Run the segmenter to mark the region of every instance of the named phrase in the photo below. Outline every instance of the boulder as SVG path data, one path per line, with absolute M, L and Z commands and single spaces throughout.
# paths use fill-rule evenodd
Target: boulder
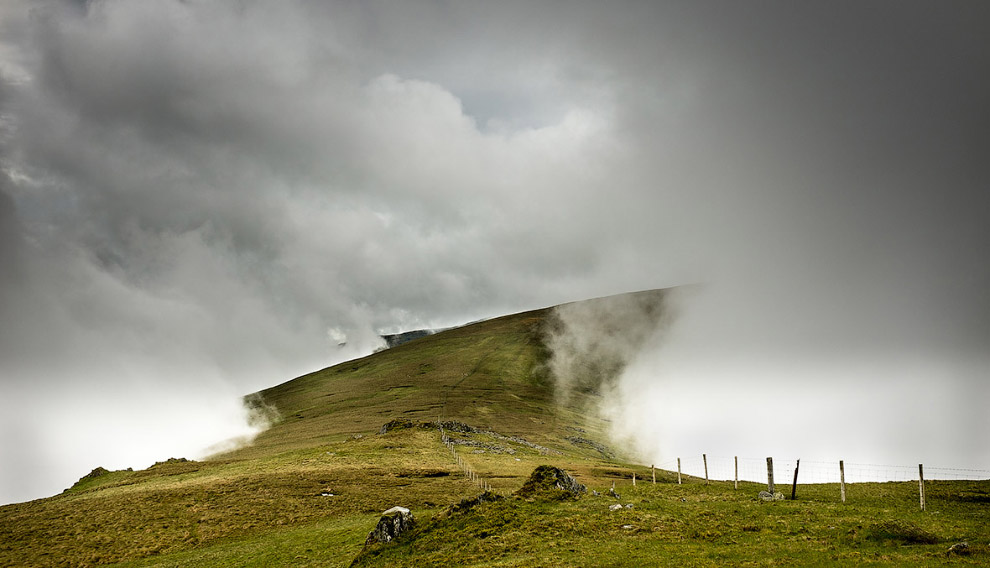
M 778 501 L 784 499 L 784 495 L 779 492 L 771 493 L 767 491 L 761 491 L 758 495 L 759 499 L 763 501 Z
M 970 554 L 970 548 L 968 542 L 960 542 L 952 545 L 947 551 L 947 555 L 966 555 Z
M 369 534 L 365 542 L 365 546 L 381 543 L 382 544 L 390 542 L 403 533 L 413 528 L 415 523 L 414 518 L 409 509 L 403 507 L 396 506 L 385 511 L 375 527 Z

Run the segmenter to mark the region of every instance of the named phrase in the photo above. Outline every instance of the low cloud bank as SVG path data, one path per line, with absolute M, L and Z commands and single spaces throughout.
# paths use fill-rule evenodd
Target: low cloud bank
M 556 387 L 555 393 L 559 402 L 567 405 L 577 393 L 611 397 L 618 386 L 627 367 L 649 343 L 657 341 L 655 336 L 672 323 L 673 316 L 667 308 L 665 300 L 671 293 L 668 289 L 619 295 L 566 304 L 556 307 L 551 313 L 546 331 L 545 342 L 551 354 L 548 365 Z
M 586 304 L 566 305 L 557 310 L 548 343 L 553 350 L 551 365 L 562 399 L 575 391 L 599 393 L 597 412 L 610 423 L 611 442 L 645 463 L 674 465 L 676 458 L 730 457 L 797 459 L 912 466 L 922 462 L 932 467 L 990 470 L 990 453 L 980 441 L 990 422 L 976 407 L 990 392 L 988 385 L 980 380 L 987 360 L 943 351 L 935 340 L 927 343 L 928 348 L 909 349 L 916 332 L 890 329 L 870 343 L 857 328 L 840 329 L 837 322 L 857 320 L 840 305 L 815 305 L 815 311 L 802 310 L 782 297 L 747 288 L 739 281 L 737 288 L 712 285 L 673 289 L 644 303 L 645 297 L 623 296 Z

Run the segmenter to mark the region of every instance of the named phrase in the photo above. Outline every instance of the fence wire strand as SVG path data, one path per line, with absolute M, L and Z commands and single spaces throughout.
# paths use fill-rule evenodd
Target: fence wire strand
M 844 462 L 845 483 L 905 481 L 918 481 L 918 465 L 888 465 Z M 836 483 L 840 481 L 839 459 L 832 462 L 800 460 L 798 484 Z M 924 468 L 925 480 L 990 480 L 990 470 L 930 466 L 926 464 Z M 738 457 L 738 480 L 744 481 L 767 483 L 767 458 Z M 735 479 L 736 457 L 706 456 L 707 460 L 708 479 L 715 481 L 731 481 Z M 778 484 L 791 484 L 798 459 L 781 459 L 773 458 L 774 481 Z M 705 459 L 700 455 L 679 458 L 682 475 L 700 478 L 705 478 Z M 677 472 L 678 464 L 677 458 L 654 465 L 661 469 Z

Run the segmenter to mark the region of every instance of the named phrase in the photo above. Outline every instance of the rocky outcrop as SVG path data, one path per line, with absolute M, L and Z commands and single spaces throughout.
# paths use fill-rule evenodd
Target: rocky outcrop
M 587 491 L 586 487 L 560 468 L 547 465 L 537 467 L 522 487 L 515 494 L 521 497 L 541 496 L 558 499 L 575 498 Z
M 379 435 L 383 435 L 390 431 L 413 428 L 415 424 L 411 421 L 406 419 L 394 419 L 382 425 L 379 431 Z
M 375 544 L 382 544 L 390 542 L 396 538 L 401 534 L 413 528 L 415 521 L 413 516 L 409 509 L 397 506 L 389 509 L 383 513 L 376 526 L 369 534 L 364 545 L 369 546 Z

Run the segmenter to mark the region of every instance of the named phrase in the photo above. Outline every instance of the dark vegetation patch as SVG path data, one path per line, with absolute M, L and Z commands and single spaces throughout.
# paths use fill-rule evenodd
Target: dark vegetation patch
M 937 544 L 940 540 L 937 536 L 912 523 L 901 521 L 889 520 L 870 525 L 866 531 L 866 538 L 879 541 L 891 541 L 906 544 Z
M 591 472 L 597 476 L 601 476 L 606 478 L 621 479 L 626 479 L 631 477 L 631 472 L 626 469 L 604 468 L 592 468 Z
M 401 478 L 428 478 L 445 477 L 451 475 L 450 471 L 439 469 L 423 469 L 419 470 L 411 470 L 401 471 L 395 475 Z
M 463 499 L 458 503 L 449 507 L 437 515 L 439 519 L 445 518 L 455 514 L 462 514 L 467 512 L 484 503 L 494 503 L 505 500 L 504 496 L 490 491 L 486 491 L 473 498 L 467 498 Z
M 986 504 L 990 503 L 990 494 L 983 492 L 962 492 L 955 494 L 951 494 L 947 497 L 949 499 L 961 502 Z

